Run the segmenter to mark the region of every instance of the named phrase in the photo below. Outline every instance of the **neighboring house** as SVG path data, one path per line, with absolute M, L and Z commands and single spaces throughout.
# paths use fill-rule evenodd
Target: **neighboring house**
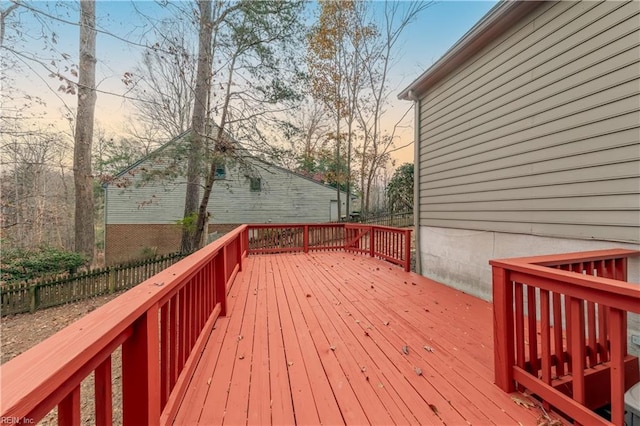
M 185 197 L 186 179 L 183 175 L 186 162 L 185 138 L 188 133 L 181 135 L 118 174 L 113 181 L 105 185 L 105 260 L 108 265 L 136 258 L 152 253 L 169 253 L 180 249 L 181 229 L 177 222 L 183 218 Z M 208 232 L 215 235 L 226 232 L 243 223 L 312 223 L 337 221 L 337 193 L 336 189 L 251 156 L 239 150 L 236 156 L 240 160 L 229 160 L 226 165 L 218 167 L 208 206 L 209 218 Z M 345 208 L 346 193 L 341 193 L 342 212 Z
M 422 274 L 488 300 L 492 297 L 489 259 L 618 247 L 639 249 L 640 233 L 640 2 L 551 2 L 501 1 L 439 60 L 398 96 L 415 102 L 415 192 L 418 262 Z M 638 261 L 630 263 L 630 281 L 640 282 Z M 640 330 L 639 317 L 630 315 L 630 325 Z

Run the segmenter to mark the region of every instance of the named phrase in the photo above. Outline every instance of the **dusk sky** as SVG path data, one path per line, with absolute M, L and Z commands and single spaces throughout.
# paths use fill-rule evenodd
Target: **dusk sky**
M 398 44 L 396 64 L 392 70 L 390 85 L 392 89 L 387 123 L 390 127 L 411 107 L 410 102 L 396 100 L 397 94 L 436 61 L 494 5 L 495 1 L 444 1 L 436 3 L 422 13 L 421 17 L 406 30 Z M 46 20 L 50 33 L 56 33 L 55 53 L 44 49 L 43 39 L 37 34 L 42 26 L 36 22 L 31 14 L 24 12 L 19 17 L 24 34 L 31 33 L 26 43 L 13 46 L 17 51 L 28 51 L 39 58 L 43 64 L 22 64 L 23 72 L 19 75 L 12 74 L 12 69 L 3 71 L 14 79 L 13 84 L 29 95 L 42 97 L 47 103 L 47 115 L 41 122 L 66 131 L 70 127 L 63 116 L 64 102 L 74 109 L 76 97 L 56 92 L 60 82 L 47 76 L 52 68 L 51 59 L 59 58 L 62 53 L 70 54 L 70 60 L 57 63 L 58 70 L 64 71 L 64 66 L 77 63 L 77 49 L 78 26 Z M 153 17 L 169 15 L 168 10 L 151 1 L 98 1 L 96 10 L 98 27 L 126 40 L 139 41 L 150 31 L 149 21 L 145 22 L 144 15 Z M 142 56 L 144 48 L 105 34 L 99 34 L 97 41 L 98 66 L 96 80 L 101 91 L 123 95 L 127 89 L 121 81 L 122 74 L 133 69 Z M 130 103 L 123 98 L 106 93 L 99 93 L 96 110 L 97 124 L 114 135 L 125 133 L 127 121 L 133 113 Z M 36 1 L 29 3 L 34 7 L 72 22 L 78 22 L 78 7 L 76 2 L 54 2 Z M 405 127 L 396 146 L 408 144 L 413 140 L 413 114 L 409 113 L 403 123 Z M 409 146 L 393 155 L 399 163 L 413 160 L 413 147 Z M 14 29 L 7 27 L 7 44 Z M 7 81 L 3 81 L 1 90 L 7 90 Z M 3 9 L 8 5 L 7 1 L 0 1 Z

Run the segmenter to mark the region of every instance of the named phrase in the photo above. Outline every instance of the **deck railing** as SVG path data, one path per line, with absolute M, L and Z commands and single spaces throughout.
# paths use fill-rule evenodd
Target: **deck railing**
M 236 275 L 242 268 L 242 260 L 250 253 L 264 253 L 289 251 L 342 250 L 364 252 L 404 265 L 407 270 L 410 250 L 410 231 L 376 226 L 312 225 L 243 225 L 200 250 L 152 277 L 2 366 L 0 373 L 0 424 L 37 423 L 57 406 L 59 425 L 79 425 L 81 421 L 80 387 L 83 381 L 93 373 L 95 385 L 89 396 L 95 404 L 95 425 L 110 425 L 114 420 L 112 403 L 117 390 L 113 388 L 112 359 L 117 349 L 121 347 L 122 419 L 123 425 L 164 424 L 172 423 L 208 337 L 218 317 L 226 315 L 226 295 Z
M 219 315 L 225 316 L 227 291 L 247 254 L 247 226 L 243 226 L 159 273 L 2 366 L 1 377 L 0 424 L 36 423 L 54 408 L 58 406 L 58 423 L 62 425 L 80 425 L 80 384 L 94 372 L 95 389 L 91 396 L 95 403 L 95 424 L 109 426 L 113 422 L 112 398 L 112 355 L 120 346 L 122 350 L 122 419 L 124 425 L 138 425 L 170 423 L 183 396 L 208 335 Z
M 331 251 L 337 250 L 367 254 L 403 266 L 406 271 L 410 271 L 411 265 L 411 230 L 382 226 L 347 223 L 331 223 L 327 224 L 256 224 L 248 225 L 248 233 L 249 237 L 248 250 L 249 254 L 294 252 Z
M 600 251 L 491 261 L 493 277 L 495 376 L 496 384 L 507 392 L 525 388 L 542 399 L 545 405 L 554 407 L 580 424 L 611 424 L 591 410 L 611 403 L 611 423 L 618 425 L 624 425 L 624 392 L 639 380 L 638 359 L 627 354 L 627 312 L 640 313 L 640 286 L 627 283 L 627 258 L 639 254 L 635 251 L 617 249 Z

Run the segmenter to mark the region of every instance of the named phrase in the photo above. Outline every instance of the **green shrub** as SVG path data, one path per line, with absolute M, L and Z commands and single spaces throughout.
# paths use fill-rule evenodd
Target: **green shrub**
M 19 281 L 29 280 L 53 276 L 64 273 L 75 273 L 77 269 L 85 263 L 85 259 L 83 255 L 74 252 L 70 252 L 52 247 L 44 246 L 37 250 L 7 249 L 3 249 L 0 267 L 2 274 L 2 281 L 9 283 Z

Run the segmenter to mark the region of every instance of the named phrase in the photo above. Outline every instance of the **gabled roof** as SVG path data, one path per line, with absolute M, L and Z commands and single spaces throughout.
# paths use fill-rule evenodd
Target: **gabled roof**
M 436 62 L 399 94 L 398 98 L 402 100 L 411 100 L 415 101 L 431 87 L 448 75 L 469 58 L 487 45 L 493 40 L 505 32 L 515 23 L 528 13 L 536 8 L 544 2 L 540 1 L 512 0 L 502 0 L 497 4 L 459 40 Z
M 189 129 L 175 137 L 135 162 L 125 168 L 115 175 L 115 178 L 121 177 L 142 164 L 153 156 L 159 153 L 178 142 L 191 132 L 191 129 Z M 269 167 L 277 169 L 309 181 L 326 188 L 331 188 L 323 183 L 304 175 L 287 169 L 269 162 L 247 152 L 247 153 L 244 157 L 260 162 Z M 232 141 L 243 149 L 241 144 L 227 133 L 226 136 L 230 138 Z M 102 186 L 106 189 L 110 182 L 105 182 Z M 342 193 L 346 195 L 346 191 L 341 191 Z

